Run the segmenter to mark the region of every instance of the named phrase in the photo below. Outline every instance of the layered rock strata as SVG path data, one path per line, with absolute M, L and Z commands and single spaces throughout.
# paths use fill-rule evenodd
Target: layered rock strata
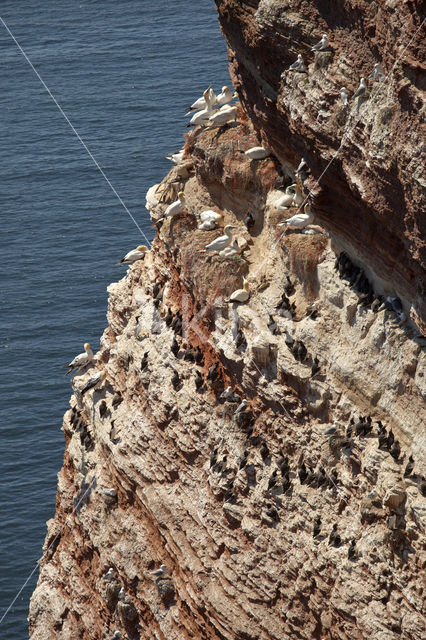
M 425 500 L 425 350 L 415 325 L 364 296 L 361 283 L 368 280 L 376 295 L 400 294 L 406 313 L 420 291 L 413 283 L 400 292 L 408 270 L 420 269 L 420 254 L 414 248 L 420 236 L 404 237 L 405 264 L 400 264 L 390 246 L 377 257 L 374 233 L 366 240 L 366 218 L 371 215 L 370 231 L 376 229 L 377 203 L 364 168 L 368 158 L 374 173 L 378 168 L 364 145 L 349 137 L 345 165 L 334 164 L 335 181 L 314 195 L 315 224 L 303 233 L 277 225 L 297 212 L 297 206 L 281 212 L 274 206 L 281 185 L 294 180 L 302 149 L 315 177 L 334 144 L 302 115 L 282 123 L 295 101 L 266 111 L 266 87 L 274 86 L 250 60 L 264 70 L 273 65 L 261 58 L 259 33 L 275 15 L 274 30 L 292 14 L 294 36 L 310 14 L 310 40 L 326 25 L 311 12 L 321 3 L 218 1 L 221 23 L 231 45 L 231 63 L 242 100 L 237 124 L 218 129 L 196 129 L 186 140 L 184 161 L 161 184 L 162 202 L 152 207 L 152 218 L 158 219 L 175 196 L 178 173 L 185 196 L 185 212 L 159 224 L 150 254 L 130 267 L 123 280 L 109 286 L 108 322 L 94 366 L 74 379 L 75 392 L 64 418 L 65 458 L 59 477 L 56 516 L 49 523 L 38 585 L 32 597 L 29 620 L 31 640 L 55 638 L 105 639 L 118 631 L 123 638 L 233 640 L 333 639 L 418 640 L 424 636 Z M 208 208 L 223 214 L 223 225 L 233 224 L 241 253 L 227 258 L 204 250 L 221 232 L 198 230 L 200 213 Z M 232 292 L 241 287 L 243 276 L 249 280 L 250 301 L 236 306 L 225 301 Z M 241 152 L 264 141 L 275 155 L 253 162 Z M 404 224 L 392 204 L 394 189 L 405 188 L 390 181 L 388 230 Z M 106 372 L 105 384 L 81 396 L 83 385 L 100 368 Z M 390 3 L 357 3 L 360 22 L 373 10 L 389 11 Z M 350 233 L 342 213 L 357 219 L 357 233 Z M 348 173 L 360 187 L 364 193 L 348 192 Z M 158 577 L 149 574 L 164 562 L 167 571 Z M 221 395 L 229 385 L 237 396 L 228 400 Z M 278 126 L 292 126 L 288 136 L 278 136 Z M 304 196 L 314 184 L 312 176 L 304 180 Z M 324 146 L 314 153 L 312 144 L 322 137 Z M 386 276 L 392 260 L 399 267 Z M 337 45 L 329 64 L 336 65 Z M 394 23 L 404 14 L 395 9 Z M 306 88 L 306 101 L 315 100 Z

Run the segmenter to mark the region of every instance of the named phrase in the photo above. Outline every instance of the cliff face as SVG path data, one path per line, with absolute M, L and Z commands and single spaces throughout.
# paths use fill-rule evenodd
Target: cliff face
M 426 318 L 425 273 L 426 256 L 425 249 L 426 223 L 424 193 L 424 136 L 418 134 L 424 128 L 425 48 L 424 28 L 419 28 L 424 18 L 424 3 L 420 1 L 396 2 L 392 1 L 268 0 L 254 1 L 216 0 L 221 26 L 229 45 L 230 64 L 235 86 L 247 112 L 264 140 L 285 167 L 297 167 L 302 155 L 311 169 L 312 179 L 308 185 L 314 193 L 318 219 L 351 253 L 354 258 L 370 267 L 386 292 L 399 295 L 424 330 Z M 345 86 L 351 96 L 358 86 L 361 77 L 367 78 L 378 62 L 387 77 L 383 83 L 369 80 L 368 97 L 358 105 L 355 99 L 345 108 L 340 99 L 340 88 Z M 327 33 L 330 44 L 327 50 L 314 53 L 310 47 L 321 39 L 321 33 Z M 307 73 L 294 73 L 288 69 L 301 53 Z
M 370 50 L 380 50 L 386 68 L 406 16 L 416 17 L 415 3 L 340 3 L 286 2 L 223 2 L 218 2 L 220 20 L 230 46 L 231 65 L 242 103 L 237 124 L 220 129 L 195 131 L 187 137 L 185 170 L 174 169 L 162 182 L 164 202 L 151 208 L 155 220 L 172 200 L 177 171 L 184 175 L 185 213 L 160 224 L 150 254 L 130 267 L 125 278 L 109 287 L 108 323 L 95 367 L 75 378 L 71 407 L 64 416 L 65 458 L 59 477 L 56 516 L 49 522 L 39 582 L 32 598 L 29 618 L 31 639 L 105 639 L 120 631 L 123 638 L 264 640 L 269 639 L 419 639 L 424 637 L 425 499 L 425 352 L 414 326 L 362 298 L 358 278 L 352 280 L 336 257 L 343 251 L 363 270 L 377 293 L 399 293 L 406 311 L 413 305 L 419 314 L 420 233 L 414 205 L 420 199 L 416 159 L 418 107 L 407 106 L 416 94 L 416 39 L 391 95 L 403 96 L 408 120 L 394 114 L 385 130 L 376 121 L 383 106 L 360 105 L 361 120 L 345 139 L 344 149 L 316 188 L 313 204 L 317 225 L 308 233 L 285 231 L 276 224 L 297 211 L 279 212 L 273 204 L 282 175 L 292 177 L 302 154 L 313 172 L 304 182 L 305 195 L 338 146 L 341 116 L 330 77 L 351 68 L 351 59 L 367 74 Z M 314 89 L 282 73 L 293 60 L 286 37 L 300 37 L 305 47 L 331 28 L 331 13 L 339 27 L 324 66 L 308 70 Z M 224 214 L 224 224 L 234 224 L 242 254 L 227 258 L 203 250 L 220 233 L 198 230 L 199 214 L 208 208 Z M 262 138 L 276 156 L 252 162 L 239 151 L 255 146 Z M 250 301 L 238 306 L 224 300 L 241 285 L 243 275 L 250 281 Z M 106 370 L 106 383 L 83 396 L 78 392 L 96 369 Z M 245 410 L 220 396 L 227 386 L 248 402 Z M 168 573 L 155 579 L 147 573 L 164 563 Z M 248 230 L 243 221 L 249 208 L 255 222 Z M 410 455 L 414 457 L 414 470 L 403 477 Z M 391 136 L 405 140 L 397 152 Z M 362 55 L 349 42 L 349 24 L 356 24 L 350 36 Z M 102 577 L 111 566 L 113 578 Z

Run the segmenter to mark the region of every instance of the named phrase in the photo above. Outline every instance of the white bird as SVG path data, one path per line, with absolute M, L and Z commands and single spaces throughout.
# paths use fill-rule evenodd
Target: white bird
M 93 353 L 89 343 L 85 343 L 84 346 L 85 352 L 78 355 L 67 365 L 63 367 L 68 369 L 65 375 L 67 375 L 72 372 L 77 370 L 81 370 L 87 366 L 93 359 Z
M 363 77 L 360 79 L 360 83 L 359 86 L 357 90 L 353 96 L 354 99 L 358 97 L 360 97 L 364 95 L 367 89 L 365 80 Z
M 343 105 L 345 105 L 345 107 L 348 103 L 348 93 L 346 88 L 344 87 L 342 87 L 340 91 L 340 95 Z
M 213 107 L 211 97 L 210 90 L 206 90 L 203 94 L 207 105 L 205 109 L 198 111 L 193 115 L 191 119 L 187 125 L 187 127 L 200 125 L 204 124 L 208 122 L 209 118 L 213 112 Z
M 222 222 L 222 216 L 220 216 L 217 220 L 215 219 L 207 219 L 198 225 L 198 229 L 203 230 L 208 230 L 208 231 L 216 229 Z
M 328 46 L 328 41 L 327 34 L 323 34 L 321 40 L 313 46 L 312 46 L 311 50 L 314 51 L 318 51 L 325 50 Z
M 144 245 L 139 245 L 136 249 L 132 250 L 125 255 L 117 264 L 118 265 L 123 264 L 127 264 L 132 263 L 145 257 L 146 253 L 150 250 Z
M 112 488 L 103 488 L 101 490 L 104 495 L 110 497 L 116 497 L 117 493 L 116 489 Z
M 288 219 L 282 223 L 278 224 L 277 226 L 295 227 L 299 229 L 304 229 L 307 225 L 311 224 L 314 218 L 314 214 L 310 210 L 309 205 L 307 202 L 304 208 L 304 213 L 297 214 Z
M 299 165 L 296 170 L 295 174 L 298 178 L 300 173 L 310 169 L 309 168 L 308 165 L 305 159 L 302 157 Z
M 216 96 L 216 103 L 218 106 L 222 106 L 227 104 L 231 102 L 233 98 L 233 94 L 232 92 L 227 86 L 223 86 L 222 89 L 221 93 Z
M 185 204 L 185 199 L 184 192 L 182 191 L 178 193 L 178 199 L 169 205 L 166 209 L 162 217 L 155 221 L 157 223 L 161 222 L 166 218 L 177 215 L 183 211 Z
M 121 602 L 126 597 L 126 593 L 124 587 L 121 587 L 121 588 L 118 594 L 118 598 Z
M 239 413 L 240 413 L 246 409 L 247 405 L 247 400 L 245 399 L 244 398 L 236 409 L 234 415 L 236 415 Z
M 106 574 L 102 576 L 102 579 L 108 581 L 110 581 L 114 576 L 114 574 L 115 572 L 113 567 L 110 567 L 106 573 Z
M 222 214 L 216 212 L 212 210 L 206 210 L 200 213 L 200 219 L 202 222 L 209 221 L 218 221 L 223 217 Z
M 102 384 L 106 378 L 106 372 L 102 369 L 89 379 L 83 387 L 79 390 L 82 396 L 89 390 L 98 388 Z
M 209 251 L 220 251 L 231 244 L 232 240 L 233 240 L 232 235 L 232 230 L 237 228 L 233 225 L 227 224 L 224 229 L 224 235 L 217 238 L 207 245 L 205 249 Z
M 284 210 L 291 206 L 293 202 L 296 191 L 296 184 L 292 184 L 286 188 L 285 193 L 281 196 L 279 196 L 277 200 L 274 201 L 273 206 L 279 210 Z
M 160 185 L 160 183 L 156 184 L 155 184 L 149 188 L 146 194 L 146 204 L 145 206 L 148 211 L 151 211 L 154 207 L 158 205 L 158 200 L 156 196 L 156 192 L 158 188 Z
M 237 395 L 239 394 L 234 394 L 231 386 L 229 386 L 221 393 L 220 398 L 226 400 L 230 402 L 239 402 L 241 397 Z
M 381 82 L 385 79 L 385 77 L 379 63 L 375 63 L 373 72 L 367 76 L 373 80 L 377 80 Z
M 175 164 L 178 164 L 183 158 L 184 153 L 184 149 L 183 148 L 178 151 L 174 153 L 169 156 L 166 156 L 166 158 Z
M 246 302 L 250 298 L 249 281 L 243 277 L 243 288 L 235 290 L 230 296 L 228 300 L 225 300 L 225 302 L 235 303 L 236 302 Z
M 240 249 L 236 238 L 234 238 L 232 244 L 229 246 L 224 248 L 223 250 L 219 251 L 219 256 L 224 257 L 230 257 L 236 255 L 240 253 Z
M 269 156 L 271 152 L 267 149 L 261 146 L 257 146 L 249 149 L 244 152 L 244 155 L 248 156 L 251 159 L 256 160 L 260 160 L 265 158 Z
M 166 565 L 162 564 L 158 570 L 148 572 L 148 574 L 154 578 L 158 578 L 162 576 L 166 573 L 167 569 Z
M 203 96 L 198 99 L 190 106 L 186 115 L 190 115 L 192 112 L 201 110 L 207 108 L 207 103 L 205 97 L 205 93 L 208 92 L 211 106 L 212 105 L 216 104 L 216 96 L 214 92 L 210 86 L 203 94 Z
M 293 206 L 299 206 L 303 203 L 304 199 L 302 188 L 300 183 L 297 183 L 295 189 L 295 194 L 293 200 Z
M 120 631 L 116 630 L 113 635 L 113 636 L 110 637 L 109 640 L 120 640 L 122 639 L 122 635 Z
M 209 121 L 212 125 L 221 126 L 237 119 L 238 110 L 236 106 L 226 109 L 220 110 L 209 117 Z
M 301 53 L 300 55 L 299 53 L 296 60 L 291 66 L 290 64 L 289 70 L 294 71 L 305 71 L 305 67 Z

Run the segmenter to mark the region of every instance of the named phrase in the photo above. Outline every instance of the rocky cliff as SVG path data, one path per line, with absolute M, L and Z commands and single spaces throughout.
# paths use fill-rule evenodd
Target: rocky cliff
M 49 522 L 39 582 L 32 598 L 29 620 L 31 640 L 127 638 L 177 640 L 356 639 L 395 640 L 424 638 L 425 498 L 425 351 L 419 331 L 425 319 L 420 176 L 420 3 L 412 2 L 217 1 L 219 18 L 229 46 L 231 68 L 240 100 L 237 122 L 221 128 L 195 129 L 186 139 L 184 160 L 166 176 L 150 206 L 153 219 L 158 221 L 179 187 L 184 189 L 184 213 L 158 223 L 151 252 L 129 267 L 126 277 L 109 287 L 108 323 L 95 364 L 74 379 L 75 392 L 64 418 L 65 457 L 59 476 L 56 517 Z M 293 179 L 302 155 L 309 167 L 298 175 L 304 198 L 309 194 L 315 222 L 303 231 L 276 226 L 297 212 L 298 206 L 279 212 L 274 203 Z M 223 225 L 232 224 L 240 250 L 228 258 L 204 249 L 222 230 L 199 230 L 199 214 L 208 209 L 223 214 Z M 343 85 L 351 92 L 379 59 L 388 78 L 382 82 L 368 81 L 369 97 L 342 105 L 336 97 Z M 241 305 L 226 302 L 230 294 L 242 286 L 243 276 L 249 280 L 250 299 Z M 262 143 L 273 152 L 264 160 L 252 160 L 241 152 Z M 80 394 L 87 380 L 100 368 L 107 376 L 99 387 Z M 314 53 L 309 48 L 327 31 L 330 49 Z M 287 72 L 299 52 L 303 55 L 306 72 Z M 402 311 L 383 303 L 387 295 L 401 299 Z M 230 386 L 235 397 L 222 394 Z M 165 571 L 152 575 L 164 563 Z

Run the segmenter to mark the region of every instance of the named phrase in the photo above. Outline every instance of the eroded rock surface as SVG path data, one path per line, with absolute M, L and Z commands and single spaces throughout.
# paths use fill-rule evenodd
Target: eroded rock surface
M 231 60 L 244 105 L 236 125 L 203 131 L 197 128 L 187 139 L 184 177 L 185 213 L 160 223 L 150 254 L 130 267 L 124 279 L 109 286 L 108 322 L 94 368 L 74 378 L 75 393 L 64 419 L 65 457 L 58 483 L 57 510 L 48 527 L 39 582 L 32 598 L 29 620 L 32 640 L 77 638 L 103 640 L 119 630 L 124 638 L 264 640 L 305 639 L 419 640 L 425 635 L 424 592 L 426 498 L 425 471 L 425 351 L 414 322 L 399 322 L 394 313 L 364 299 L 357 279 L 352 284 L 336 259 L 343 251 L 367 276 L 377 294 L 399 293 L 405 305 L 413 304 L 419 291 L 414 281 L 401 292 L 406 271 L 420 269 L 419 236 L 403 237 L 405 261 L 386 249 L 398 268 L 388 280 L 381 270 L 388 257 L 373 258 L 378 200 L 347 194 L 350 152 L 364 161 L 351 164 L 350 172 L 361 172 L 367 194 L 373 192 L 364 168 L 369 153 L 359 139 L 348 138 L 345 170 L 335 164 L 335 187 L 328 181 L 326 192 L 314 200 L 315 224 L 305 233 L 276 226 L 298 210 L 278 211 L 273 204 L 281 177 L 293 179 L 302 148 L 304 114 L 280 123 L 291 103 L 266 111 L 267 85 L 279 90 L 281 73 L 292 60 L 289 51 L 278 76 L 272 68 L 272 45 L 281 39 L 269 40 L 270 64 L 260 57 L 260 33 L 279 34 L 278 25 L 291 18 L 295 37 L 310 23 L 308 45 L 326 30 L 325 18 L 313 17 L 314 2 L 224 2 L 219 4 L 221 23 L 232 47 Z M 223 214 L 223 224 L 235 224 L 241 253 L 228 259 L 203 248 L 223 231 L 199 231 L 199 214 L 208 208 Z M 308 161 L 314 174 L 319 173 L 335 134 L 325 132 L 322 150 L 313 152 L 317 130 L 309 119 Z M 175 168 L 160 186 L 164 201 L 152 208 L 153 219 L 158 219 L 175 196 Z M 264 139 L 277 156 L 252 162 L 240 152 Z M 246 68 L 261 82 L 243 49 L 274 77 L 264 76 L 264 96 L 250 83 Z M 81 397 L 78 392 L 97 367 L 108 373 L 102 387 Z M 242 286 L 243 275 L 250 281 L 250 301 L 239 306 L 225 302 L 229 295 Z M 356 3 L 361 21 L 375 9 L 390 12 L 390 3 Z M 388 229 L 405 224 L 388 191 Z M 288 145 L 272 133 L 278 124 L 292 127 Z M 416 3 L 403 3 L 392 11 L 395 25 Z M 345 41 L 343 30 L 330 62 L 334 66 Z M 358 219 L 356 234 L 342 221 L 342 214 Z M 148 573 L 164 563 L 168 573 L 156 579 Z M 220 397 L 229 385 L 237 396 L 232 403 Z M 249 231 L 243 222 L 249 210 L 255 220 Z M 376 220 L 366 242 L 366 217 Z M 416 91 L 415 73 L 406 94 Z M 248 405 L 235 414 L 242 398 Z M 406 183 L 394 186 L 406 195 Z M 303 187 L 306 194 L 312 182 L 308 177 Z M 113 578 L 102 578 L 111 566 Z M 399 159 L 410 151 L 403 145 Z M 413 214 L 406 204 L 405 220 Z M 371 59 L 364 53 L 366 70 Z M 336 205 L 344 197 L 344 210 Z

